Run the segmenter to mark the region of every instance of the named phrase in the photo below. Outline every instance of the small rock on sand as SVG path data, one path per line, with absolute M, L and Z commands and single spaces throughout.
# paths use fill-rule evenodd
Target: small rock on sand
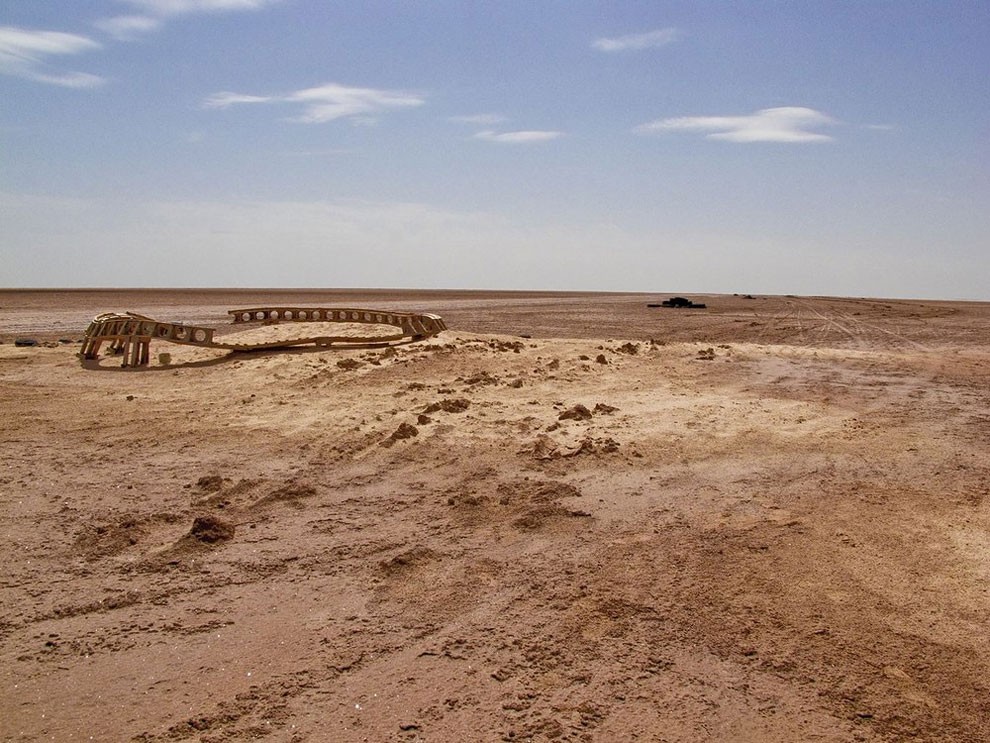
M 195 518 L 189 534 L 198 541 L 209 544 L 213 544 L 219 542 L 229 540 L 234 536 L 235 528 L 232 523 L 222 520 L 212 516 L 201 516 Z
M 592 412 L 585 406 L 581 404 L 577 404 L 571 408 L 560 413 L 557 420 L 587 420 L 592 418 Z

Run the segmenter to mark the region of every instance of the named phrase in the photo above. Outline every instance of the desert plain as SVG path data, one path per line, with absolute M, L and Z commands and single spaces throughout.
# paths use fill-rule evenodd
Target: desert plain
M 705 310 L 648 308 L 670 295 L 411 291 L 49 291 L 0 291 L 0 738 L 11 741 L 985 741 L 990 736 L 990 303 L 778 296 L 691 295 Z M 233 353 L 154 342 L 148 368 L 123 370 L 117 357 L 81 362 L 78 341 L 92 315 L 112 309 L 225 329 L 227 309 L 260 306 L 358 307 L 435 312 L 450 328 L 436 338 L 397 346 Z M 281 324 L 237 332 L 272 335 L 292 331 Z M 16 338 L 37 338 L 36 347 L 15 347 Z

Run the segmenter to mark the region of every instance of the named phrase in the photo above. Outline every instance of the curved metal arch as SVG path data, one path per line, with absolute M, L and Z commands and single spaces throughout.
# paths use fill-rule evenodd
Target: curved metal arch
M 160 321 L 135 313 L 104 313 L 95 317 L 86 330 L 81 354 L 84 359 L 97 359 L 102 345 L 108 343 L 112 353 L 122 354 L 122 367 L 148 366 L 151 340 L 160 340 L 178 344 L 235 351 L 286 348 L 313 343 L 318 346 L 385 344 L 416 341 L 435 336 L 447 328 L 440 316 L 428 313 L 413 313 L 361 308 L 255 307 L 228 311 L 233 324 L 262 323 L 266 324 L 318 322 L 355 323 L 393 326 L 398 332 L 384 336 L 307 336 L 263 343 L 228 343 L 214 339 L 215 328 Z

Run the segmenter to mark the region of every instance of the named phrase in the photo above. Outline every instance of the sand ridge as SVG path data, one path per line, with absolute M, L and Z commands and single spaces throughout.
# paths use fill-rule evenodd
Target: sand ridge
M 990 582 L 987 343 L 985 308 L 834 300 L 715 298 L 710 314 L 660 315 L 623 296 L 574 296 L 549 311 L 546 297 L 449 297 L 458 320 L 434 340 L 392 348 L 234 354 L 168 345 L 172 363 L 121 371 L 113 358 L 86 369 L 67 345 L 26 349 L 0 344 L 0 391 L 5 455 L 0 477 L 5 532 L 0 607 L 0 731 L 5 739 L 378 741 L 409 740 L 978 740 L 990 737 L 986 713 Z M 631 322 L 607 323 L 608 309 Z

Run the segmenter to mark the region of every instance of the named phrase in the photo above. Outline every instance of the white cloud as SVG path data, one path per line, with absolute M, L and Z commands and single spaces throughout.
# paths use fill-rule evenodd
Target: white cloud
M 523 130 L 499 132 L 490 128 L 474 133 L 473 138 L 491 142 L 514 144 L 525 144 L 549 141 L 564 136 L 564 132 L 551 130 Z M 496 114 L 488 113 L 465 116 L 450 117 L 451 122 L 483 126 L 491 126 L 507 121 L 506 117 Z
M 96 27 L 119 40 L 132 40 L 141 34 L 158 30 L 163 24 L 165 18 L 196 14 L 259 10 L 283 1 L 281 0 L 117 0 L 137 10 L 139 14 L 129 14 L 107 18 L 96 22 Z
M 303 112 L 290 120 L 304 123 L 322 123 L 343 118 L 350 118 L 357 124 L 373 123 L 374 117 L 370 115 L 392 109 L 414 107 L 425 104 L 425 99 L 420 95 L 407 92 L 343 86 L 335 83 L 296 91 L 287 94 L 272 96 L 262 96 L 225 92 L 215 94 L 207 98 L 203 105 L 208 108 L 225 108 L 239 104 L 262 103 L 302 104 Z
M 425 104 L 425 99 L 418 95 L 406 92 L 363 88 L 354 88 L 331 83 L 323 86 L 297 91 L 289 95 L 286 101 L 305 103 L 305 111 L 297 120 L 307 123 L 320 123 L 340 118 L 372 113 L 393 108 L 416 107 Z M 359 123 L 365 123 L 359 119 Z
M 675 28 L 666 28 L 643 33 L 626 35 L 613 38 L 600 38 L 592 42 L 592 47 L 605 52 L 617 52 L 662 47 L 670 44 L 675 41 L 681 36 L 681 32 Z
M 120 0 L 125 3 L 149 14 L 159 16 L 170 16 L 200 13 L 220 12 L 246 10 L 257 10 L 281 2 L 281 0 Z
M 262 96 L 248 95 L 229 92 L 221 92 L 209 96 L 204 102 L 204 107 L 209 108 L 226 108 L 232 105 L 251 103 L 262 103 L 274 101 L 279 99 L 268 96 Z
M 74 34 L 51 31 L 36 31 L 7 26 L 0 26 L 0 73 L 44 83 L 74 88 L 91 88 L 104 84 L 104 78 L 85 72 L 61 72 L 49 69 L 45 57 L 56 55 L 70 55 L 101 48 L 100 44 L 86 37 Z
M 498 114 L 490 113 L 481 114 L 449 117 L 451 122 L 456 123 L 469 124 L 483 126 L 492 126 L 507 121 L 507 118 Z
M 102 31 L 119 40 L 126 41 L 136 39 L 140 34 L 154 31 L 161 27 L 162 23 L 161 19 L 149 16 L 128 15 L 114 17 L 97 21 L 94 25 Z
M 529 130 L 506 132 L 499 133 L 491 130 L 485 130 L 475 134 L 473 138 L 494 142 L 516 144 L 520 144 L 540 142 L 552 140 L 563 136 L 563 132 L 557 131 Z
M 801 107 L 778 107 L 761 110 L 749 115 L 739 116 L 710 116 L 667 118 L 644 124 L 635 128 L 636 132 L 645 134 L 677 131 L 708 132 L 707 138 L 738 142 L 771 142 L 800 143 L 830 141 L 831 137 L 807 129 L 835 124 L 835 120 L 817 110 Z
M 80 89 L 100 87 L 106 83 L 106 79 L 100 76 L 84 72 L 73 71 L 73 72 L 53 74 L 35 74 L 30 76 L 30 79 L 37 81 L 64 87 Z

